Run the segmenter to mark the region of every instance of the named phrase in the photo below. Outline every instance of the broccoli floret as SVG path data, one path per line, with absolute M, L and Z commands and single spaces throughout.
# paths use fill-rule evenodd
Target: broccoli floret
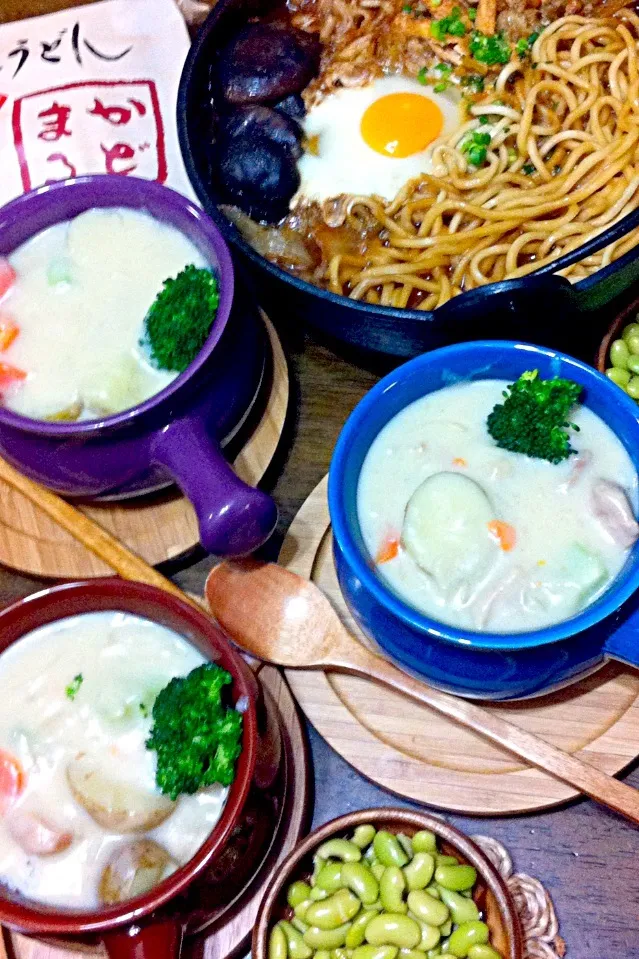
M 147 348 L 158 368 L 173 372 L 183 372 L 196 357 L 204 345 L 211 329 L 219 303 L 218 281 L 210 270 L 198 268 L 191 264 L 175 277 L 167 279 L 145 318 L 145 329 L 141 344 Z
M 576 452 L 570 445 L 570 435 L 565 431 L 569 428 L 579 431 L 577 426 L 566 421 L 566 417 L 582 392 L 582 386 L 572 381 L 555 377 L 546 381 L 539 378 L 538 370 L 522 373 L 519 379 L 504 391 L 505 401 L 496 405 L 487 420 L 488 431 L 499 447 L 534 458 L 544 459 L 556 465 Z
M 231 674 L 215 664 L 205 664 L 194 669 L 185 677 L 174 678 L 157 696 L 152 710 L 153 726 L 145 747 L 157 752 L 156 782 L 161 791 L 174 800 L 182 793 L 193 794 L 203 787 L 218 783 L 228 787 L 235 777 L 235 762 L 241 751 L 242 714 L 222 703 L 222 688 L 232 682 Z

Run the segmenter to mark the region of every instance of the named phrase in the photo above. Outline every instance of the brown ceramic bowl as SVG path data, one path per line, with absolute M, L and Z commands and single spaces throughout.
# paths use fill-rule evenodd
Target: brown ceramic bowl
M 604 373 L 609 366 L 609 353 L 612 342 L 619 337 L 624 327 L 634 320 L 639 312 L 639 296 L 621 312 L 612 322 L 607 332 L 601 342 L 596 358 L 595 365 L 599 372 Z
M 474 898 L 491 932 L 491 944 L 507 959 L 523 959 L 523 948 L 521 931 L 515 904 L 505 883 L 495 868 L 478 846 L 461 832 L 439 819 L 424 813 L 396 808 L 383 807 L 350 813 L 329 822 L 312 833 L 292 852 L 279 868 L 267 889 L 258 914 L 252 940 L 252 959 L 268 959 L 268 941 L 270 932 L 276 922 L 289 916 L 291 912 L 286 900 L 287 887 L 294 881 L 309 878 L 312 872 L 312 856 L 319 845 L 331 837 L 347 837 L 359 825 L 370 823 L 379 829 L 411 835 L 426 828 L 437 835 L 441 853 L 457 856 L 459 861 L 474 866 L 478 875 Z
M 103 940 L 109 956 L 115 959 L 176 959 L 187 923 L 179 908 L 179 900 L 191 883 L 220 858 L 239 823 L 255 776 L 259 739 L 256 710 L 257 685 L 251 671 L 230 645 L 212 619 L 181 599 L 154 587 L 112 578 L 58 586 L 33 595 L 0 612 L 0 653 L 32 630 L 65 617 L 93 611 L 120 610 L 146 618 L 174 630 L 196 646 L 208 660 L 217 662 L 233 676 L 232 697 L 234 704 L 242 699 L 245 705 L 241 756 L 237 763 L 236 774 L 220 819 L 195 856 L 149 892 L 120 904 L 85 912 L 75 912 L 33 901 L 0 884 L 0 922 L 15 930 L 40 937 L 94 937 Z

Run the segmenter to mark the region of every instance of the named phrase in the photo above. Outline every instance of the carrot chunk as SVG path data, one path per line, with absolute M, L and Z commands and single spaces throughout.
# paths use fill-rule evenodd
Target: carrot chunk
M 4 258 L 0 257 L 0 299 L 8 292 L 15 282 L 16 274 L 8 261 Z
M 19 332 L 19 328 L 15 322 L 9 317 L 0 313 L 0 352 L 6 351 L 16 338 Z
M 500 548 L 504 551 L 509 551 L 513 549 L 516 544 L 516 532 L 513 526 L 502 520 L 492 520 L 487 524 L 490 534 L 498 541 Z
M 5 389 L 15 383 L 24 380 L 28 374 L 21 369 L 10 364 L 0 361 L 0 390 Z
M 375 561 L 378 565 L 388 562 L 395 558 L 398 554 L 399 550 L 399 536 L 396 534 L 388 534 L 383 540 L 377 553 Z
M 0 815 L 4 815 L 8 810 L 23 790 L 25 781 L 25 775 L 21 764 L 17 758 L 5 750 L 0 750 Z

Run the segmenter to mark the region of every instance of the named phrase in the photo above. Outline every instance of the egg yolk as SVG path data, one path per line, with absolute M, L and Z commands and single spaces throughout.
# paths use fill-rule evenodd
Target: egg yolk
M 366 144 L 378 153 L 391 158 L 403 158 L 422 151 L 440 135 L 445 121 L 442 112 L 435 102 L 420 94 L 403 92 L 390 94 L 380 97 L 367 108 L 362 117 L 360 129 L 362 137 Z

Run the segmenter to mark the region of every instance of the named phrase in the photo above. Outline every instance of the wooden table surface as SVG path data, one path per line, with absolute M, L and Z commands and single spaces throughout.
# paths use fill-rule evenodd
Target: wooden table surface
M 540 878 L 553 895 L 570 959 L 639 959 L 639 831 L 621 818 L 585 799 L 549 813 L 498 819 L 476 819 L 450 815 L 450 821 L 468 833 L 488 833 L 506 845 L 513 857 L 516 869 Z M 275 558 L 281 537 L 301 504 L 327 471 L 334 443 L 348 413 L 388 366 L 386 362 L 358 356 L 346 359 L 342 348 L 333 349 L 301 331 L 298 320 L 284 337 L 292 374 L 292 397 L 290 419 L 281 453 L 265 478 L 265 485 L 272 490 L 281 510 L 278 534 L 269 546 L 270 558 Z M 411 806 L 365 780 L 332 751 L 313 729 L 309 730 L 315 774 L 314 826 L 342 813 L 369 806 L 388 804 Z M 18 17 L 74 5 L 67 0 L 0 0 L 0 23 Z M 0 606 L 43 586 L 43 582 L 0 568 Z M 183 588 L 200 592 L 212 561 L 201 559 L 182 569 L 170 570 Z M 639 789 L 639 768 L 635 767 L 625 778 Z

